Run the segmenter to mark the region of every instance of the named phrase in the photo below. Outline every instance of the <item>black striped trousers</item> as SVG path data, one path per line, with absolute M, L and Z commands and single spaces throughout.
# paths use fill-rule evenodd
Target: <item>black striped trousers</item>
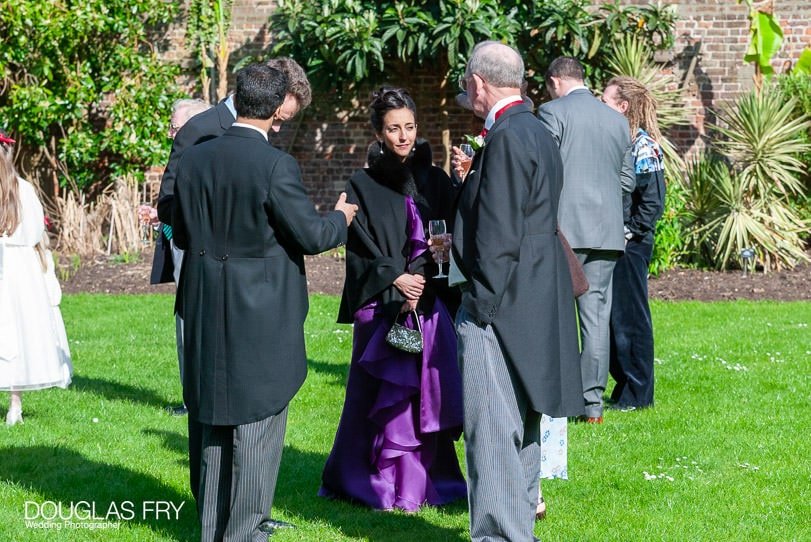
M 521 386 L 514 381 L 492 326 L 483 327 L 473 321 L 463 307 L 457 312 L 458 359 L 463 381 L 464 411 L 464 434 L 467 466 L 471 540 L 475 542 L 492 542 L 496 541 L 527 542 L 536 540 L 533 534 L 540 464 L 540 414 L 531 410 Z
M 213 426 L 200 423 L 201 451 L 200 456 L 198 506 L 202 531 L 201 542 L 267 542 L 267 534 L 258 530 L 259 525 L 270 518 L 283 445 L 288 411 L 287 407 L 278 414 L 250 424 L 231 426 Z

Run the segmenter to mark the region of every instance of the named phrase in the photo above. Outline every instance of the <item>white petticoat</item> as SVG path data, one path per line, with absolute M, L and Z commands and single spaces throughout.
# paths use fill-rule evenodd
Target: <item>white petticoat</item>
M 553 418 L 543 414 L 541 422 L 541 463 L 540 478 L 547 479 L 557 478 L 568 479 L 568 460 L 567 454 L 568 448 L 567 417 Z

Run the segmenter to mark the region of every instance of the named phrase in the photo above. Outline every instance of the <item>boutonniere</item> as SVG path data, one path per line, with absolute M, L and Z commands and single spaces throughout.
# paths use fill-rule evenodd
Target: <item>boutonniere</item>
M 483 148 L 485 144 L 484 137 L 481 135 L 474 136 L 468 135 L 463 135 L 467 143 L 470 144 L 474 151 L 477 151 Z

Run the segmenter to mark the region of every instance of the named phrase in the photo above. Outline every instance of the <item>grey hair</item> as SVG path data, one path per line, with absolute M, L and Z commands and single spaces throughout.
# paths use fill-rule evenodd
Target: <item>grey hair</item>
M 211 108 L 212 105 L 200 99 L 179 99 L 174 102 L 172 106 L 173 115 L 179 111 L 184 110 L 185 116 L 184 122 L 190 118 L 198 114 Z
M 520 88 L 524 80 L 524 62 L 517 50 L 510 46 L 494 40 L 489 40 L 478 43 L 473 49 L 466 70 L 466 74 L 477 74 L 490 84 L 496 87 L 513 88 Z

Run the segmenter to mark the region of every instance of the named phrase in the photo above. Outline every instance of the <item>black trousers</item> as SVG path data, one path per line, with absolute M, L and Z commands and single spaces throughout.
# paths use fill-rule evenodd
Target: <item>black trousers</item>
M 632 407 L 642 408 L 653 405 L 654 393 L 654 343 L 651 316 L 648 300 L 648 289 L 647 278 L 653 247 L 653 239 L 637 240 L 633 239 L 628 241 L 624 255 L 617 260 L 613 276 L 613 300 L 610 323 L 610 360 L 609 371 L 611 376 L 617 383 L 610 398 L 617 408 Z

